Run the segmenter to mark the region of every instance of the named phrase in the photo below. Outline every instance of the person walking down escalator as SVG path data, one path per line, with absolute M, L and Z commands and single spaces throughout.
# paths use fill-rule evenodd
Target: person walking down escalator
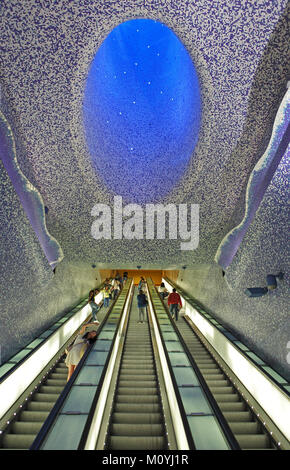
M 89 294 L 88 302 L 91 308 L 92 316 L 94 322 L 97 322 L 97 313 L 100 308 L 98 304 L 95 301 L 95 295 L 97 295 L 98 291 L 96 294 L 97 289 L 93 290 L 91 290 Z
M 70 379 L 76 367 L 83 355 L 87 348 L 89 344 L 95 343 L 97 336 L 97 332 L 96 330 L 85 332 L 86 328 L 92 326 L 96 327 L 100 322 L 94 322 L 92 323 L 88 323 L 84 325 L 80 330 L 73 344 L 68 347 L 65 351 L 67 355 L 65 361 L 65 363 L 68 368 L 68 372 L 67 381 Z
M 110 301 L 110 295 L 111 297 L 110 287 L 112 286 L 106 285 L 104 289 L 102 290 L 103 294 L 104 301 L 103 304 L 105 308 L 109 307 Z
M 145 279 L 142 277 L 141 276 L 138 286 L 138 290 L 140 293 L 140 290 L 144 290 L 145 288 Z
M 178 321 L 178 317 L 179 311 L 182 307 L 182 303 L 180 295 L 177 293 L 175 288 L 173 288 L 172 293 L 169 294 L 168 299 L 168 304 L 170 312 L 173 318 L 175 315 L 175 320 Z
M 166 288 L 164 283 L 162 282 L 159 287 L 158 290 L 158 292 L 160 293 L 160 297 L 162 298 L 163 301 L 169 294 L 169 293 Z
M 113 299 L 115 300 L 119 294 L 121 288 L 120 283 L 120 281 L 116 278 L 115 278 L 113 283 L 112 285 L 113 289 L 112 293 L 113 295 Z
M 140 290 L 137 296 L 137 302 L 139 313 L 139 319 L 138 323 L 142 323 L 145 321 L 145 317 L 147 309 L 147 305 L 148 303 L 147 298 L 145 294 L 142 290 Z

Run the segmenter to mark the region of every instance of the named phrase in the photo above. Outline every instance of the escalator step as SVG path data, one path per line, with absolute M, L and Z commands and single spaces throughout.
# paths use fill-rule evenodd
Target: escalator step
M 235 395 L 233 387 L 230 386 L 222 387 L 211 386 L 211 384 L 209 384 L 210 389 L 213 394 L 213 395 L 226 394 L 233 394 Z
M 133 379 L 124 381 L 120 380 L 119 383 L 119 387 L 128 387 L 132 381 L 132 385 L 133 383 L 135 387 L 145 388 L 149 388 L 156 387 L 157 385 L 157 381 L 149 380 L 146 381 L 133 377 Z
M 151 373 L 153 369 L 153 365 L 151 364 L 140 364 L 139 367 L 138 366 L 136 363 L 132 362 L 131 364 L 127 363 L 126 364 L 122 364 L 121 369 L 123 371 L 125 371 L 136 370 L 136 366 L 139 368 L 140 373 L 146 373 L 146 371 L 149 373 Z
M 219 403 L 223 402 L 224 403 L 239 402 L 239 396 L 236 394 L 230 394 L 226 393 L 224 394 L 217 394 L 215 397 L 217 402 Z
M 136 351 L 125 351 L 124 354 L 124 358 L 133 358 L 140 359 L 144 358 L 146 359 L 150 358 L 152 359 L 153 357 L 152 350 L 150 351 L 146 351 L 146 352 L 143 350 L 138 351 L 134 350 Z
M 126 373 L 122 373 L 120 376 L 119 381 L 123 383 L 121 384 L 128 384 L 128 386 L 132 386 L 131 385 L 134 381 L 139 383 L 141 382 L 148 383 L 152 382 L 156 383 L 156 377 L 153 373 L 149 375 L 150 374 L 142 375 L 143 374 L 138 375 L 132 374 L 128 374 L 126 370 Z
M 16 449 L 29 449 L 33 442 L 35 438 L 35 435 L 30 435 L 24 434 L 26 435 L 20 435 L 8 434 L 3 436 L 2 445 L 3 448 Z
M 42 427 L 42 423 L 38 422 L 16 422 L 12 425 L 10 433 L 13 434 L 28 434 L 32 435 L 32 434 L 36 435 Z
M 158 391 L 156 387 L 146 388 L 125 387 L 121 387 L 119 385 L 117 391 L 118 395 L 143 395 L 154 396 L 158 395 Z
M 63 381 L 66 378 L 64 374 L 54 373 L 52 373 L 49 378 L 54 380 L 58 380 L 58 379 Z
M 25 421 L 30 422 L 44 422 L 46 419 L 49 413 L 48 412 L 36 411 L 23 411 L 19 416 L 20 421 L 25 422 Z
M 160 409 L 160 404 L 158 403 L 134 403 L 130 402 L 121 403 L 116 403 L 115 408 L 115 412 L 118 413 L 127 413 L 125 414 L 133 413 L 131 414 L 140 413 L 159 413 Z
M 52 394 L 54 393 L 49 394 L 41 393 L 37 393 L 33 396 L 33 400 L 42 402 L 53 403 L 51 402 L 55 403 L 58 398 L 59 395 L 57 394 Z
M 246 410 L 246 405 L 242 402 L 219 402 L 219 406 L 221 410 L 222 411 L 231 412 L 242 411 Z
M 250 422 L 252 419 L 252 415 L 250 411 L 224 411 L 224 413 L 223 413 L 225 417 L 229 423 L 233 423 L 238 422 L 238 423 L 243 422 Z
M 224 376 L 222 372 L 218 372 L 216 371 L 218 370 L 214 369 L 203 368 L 202 373 L 206 380 L 207 379 L 217 379 L 224 378 Z
M 59 386 L 44 385 L 40 387 L 39 391 L 40 393 L 49 394 L 60 394 L 62 392 L 64 387 L 60 386 Z
M 255 422 L 237 422 L 235 423 L 229 423 L 229 425 L 232 430 L 234 434 L 260 434 L 260 427 L 259 423 Z
M 27 410 L 30 411 L 51 411 L 52 408 L 54 404 L 54 402 L 44 402 L 38 401 L 40 402 L 32 401 L 34 402 L 29 402 L 29 404 L 27 406 Z
M 262 449 L 270 447 L 270 441 L 267 435 L 262 434 L 256 435 L 258 434 L 252 435 L 245 435 L 237 434 L 236 438 L 241 448 L 245 450 L 248 449 Z
M 62 380 L 47 379 L 47 381 L 46 379 L 45 385 L 51 386 L 55 386 L 60 387 L 63 385 L 63 387 L 65 386 L 67 382 L 66 378 Z
M 120 424 L 126 424 L 124 423 L 133 424 L 140 423 L 161 424 L 162 422 L 162 417 L 160 413 L 121 413 L 117 412 L 113 414 L 113 423 Z
M 207 383 L 209 387 L 225 387 L 230 383 L 229 381 L 225 379 L 216 380 L 212 379 L 214 380 L 207 380 Z
M 122 360 L 122 368 L 125 367 L 148 367 L 153 367 L 154 363 L 155 362 L 151 359 L 143 359 L 145 358 L 137 359 L 139 358 L 131 359 L 127 358 Z
M 201 363 L 198 361 L 196 361 L 197 364 L 200 370 L 201 370 L 203 374 L 204 372 L 202 371 L 206 370 L 205 374 L 206 373 L 210 373 L 212 372 L 219 373 L 220 371 L 219 367 L 214 363 L 208 363 L 208 362 L 205 364 Z
M 141 369 L 143 370 L 138 369 L 134 368 L 136 369 L 127 369 L 124 371 L 121 370 L 120 375 L 120 379 L 124 380 L 133 376 L 139 376 L 144 377 L 145 380 L 150 377 L 155 377 L 155 373 L 151 371 L 153 370 L 151 369 Z M 146 379 L 145 377 L 146 375 Z
M 210 368 L 212 365 L 216 365 L 214 366 L 218 367 L 215 361 L 210 358 L 206 357 L 201 357 L 192 355 L 196 363 L 199 364 L 204 367 L 208 365 Z
M 162 424 L 146 424 L 142 423 L 130 424 L 113 424 L 111 427 L 111 435 L 114 436 L 144 436 L 142 437 L 149 436 L 162 436 L 164 431 Z
M 142 404 L 142 403 L 146 404 L 150 404 L 159 403 L 159 397 L 157 394 L 153 396 L 145 395 L 119 395 L 119 393 L 116 397 L 116 403 L 137 403 Z
M 66 375 L 67 373 L 67 367 L 58 367 L 60 366 L 56 367 L 54 370 L 54 373 Z
M 112 436 L 109 441 L 109 448 L 113 450 L 152 450 L 167 449 L 166 439 L 163 437 L 147 436 L 149 437 L 129 436 L 131 437 L 125 436 Z

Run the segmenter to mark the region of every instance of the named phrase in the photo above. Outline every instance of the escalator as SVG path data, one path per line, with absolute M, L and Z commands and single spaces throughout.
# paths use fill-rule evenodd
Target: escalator
M 58 359 L 53 367 L 46 371 L 41 381 L 32 394 L 28 396 L 20 407 L 18 412 L 13 419 L 8 424 L 1 435 L 0 440 L 0 450 L 24 450 L 29 449 L 60 395 L 67 383 L 67 376 L 68 370 L 65 364 L 65 356 L 63 353 Z M 108 309 L 102 308 L 98 315 L 98 320 L 102 321 Z
M 148 319 L 143 323 L 138 323 L 138 310 L 135 291 L 134 299 L 131 309 L 120 367 L 117 385 L 113 402 L 114 403 L 110 421 L 110 425 L 105 449 L 116 450 L 147 450 L 168 449 L 166 434 L 156 367 Z
M 242 450 L 246 450 L 255 449 L 257 450 L 278 449 L 270 435 L 252 411 L 250 406 L 247 402 L 237 390 L 235 386 L 230 380 L 201 340 L 199 336 L 182 316 L 176 324 L 180 333 L 194 360 L 199 369 L 234 435 Z
M 22 450 L 29 449 L 39 431 L 50 412 L 63 389 L 66 384 L 67 374 L 67 368 L 64 362 L 64 355 L 46 377 L 43 382 L 33 395 L 22 408 L 22 410 L 14 421 L 10 423 L 2 436 L 0 443 L 1 449 Z

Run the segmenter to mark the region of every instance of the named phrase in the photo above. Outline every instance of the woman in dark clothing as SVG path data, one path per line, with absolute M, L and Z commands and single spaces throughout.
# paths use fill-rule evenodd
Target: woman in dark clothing
M 140 290 L 137 296 L 137 300 L 139 312 L 139 319 L 138 323 L 142 323 L 145 321 L 145 317 L 147 306 L 147 299 L 145 293 L 144 294 L 142 290 Z

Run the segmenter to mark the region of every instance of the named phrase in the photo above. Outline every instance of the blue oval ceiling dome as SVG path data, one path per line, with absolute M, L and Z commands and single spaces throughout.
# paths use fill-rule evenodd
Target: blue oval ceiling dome
M 85 136 L 94 169 L 102 179 L 108 189 L 130 201 L 139 203 L 156 201 L 168 194 L 183 175 L 197 142 L 201 116 L 201 100 L 197 74 L 191 58 L 184 46 L 173 32 L 164 25 L 156 21 L 139 19 L 125 22 L 116 27 L 106 38 L 95 55 L 90 67 L 84 91 L 83 112 Z

